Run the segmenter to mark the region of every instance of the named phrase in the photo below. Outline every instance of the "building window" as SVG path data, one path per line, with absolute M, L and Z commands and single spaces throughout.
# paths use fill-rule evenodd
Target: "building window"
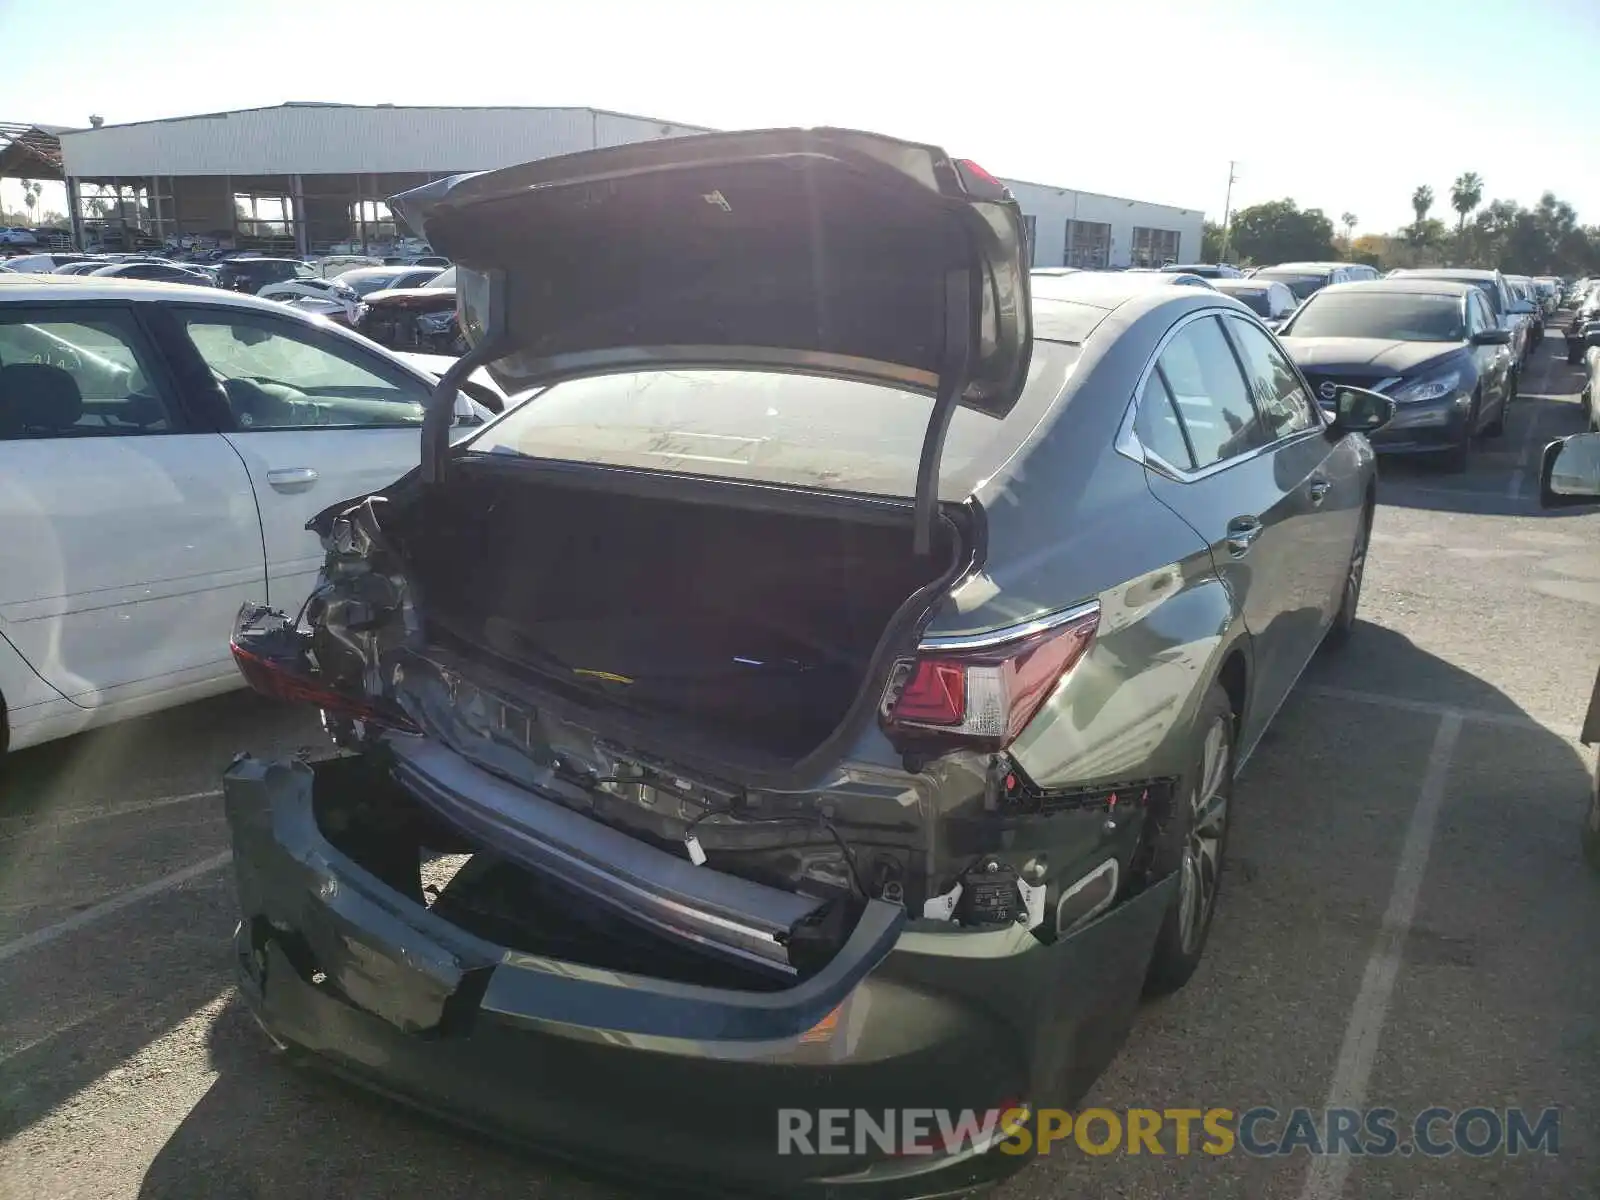
M 1178 260 L 1180 236 L 1178 231 L 1141 227 L 1134 227 L 1132 231 L 1132 242 L 1130 265 L 1137 266 L 1156 267 Z
M 1023 218 L 1024 226 L 1024 236 L 1023 257 L 1030 267 L 1036 265 L 1035 258 L 1037 219 L 1035 215 L 1024 214 Z
M 397 228 L 391 211 L 385 201 L 363 200 L 350 205 L 350 220 L 355 240 L 364 246 L 372 242 L 393 242 L 398 236 Z
M 1105 268 L 1109 265 L 1111 245 L 1111 225 L 1104 223 L 1086 222 L 1069 220 L 1066 224 L 1066 238 L 1063 265 L 1083 269 Z
M 253 193 L 235 193 L 233 197 L 235 218 L 234 224 L 239 236 L 245 243 L 262 248 L 285 248 L 292 243 L 294 218 L 292 201 L 285 195 Z

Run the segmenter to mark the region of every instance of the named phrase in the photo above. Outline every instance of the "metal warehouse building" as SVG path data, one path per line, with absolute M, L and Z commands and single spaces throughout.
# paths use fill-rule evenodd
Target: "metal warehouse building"
M 479 108 L 291 103 L 280 106 L 78 129 L 13 126 L 14 165 L 0 159 L 0 172 L 64 180 L 76 244 L 208 242 L 296 253 L 386 251 L 399 236 L 385 198 L 431 179 L 599 147 L 705 132 L 706 128 L 589 108 Z M 1009 180 L 1030 222 L 1035 266 L 1128 266 L 1198 257 L 1202 216 L 1200 212 Z

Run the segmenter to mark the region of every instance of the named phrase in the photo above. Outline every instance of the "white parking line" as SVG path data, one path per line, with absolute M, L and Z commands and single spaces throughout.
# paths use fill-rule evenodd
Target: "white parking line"
M 143 900 L 173 889 L 226 866 L 231 860 L 231 851 L 225 851 L 145 884 L 127 890 L 75 914 L 71 917 L 6 943 L 0 945 L 0 963 L 47 944 Z
M 219 788 L 191 793 L 70 810 L 42 818 L 21 818 L 0 822 L 0 842 L 21 839 L 40 831 L 68 827 L 93 821 L 150 811 L 179 804 L 219 797 L 223 794 Z
M 1402 849 L 1390 899 L 1350 1017 L 1328 1095 L 1327 1107 L 1359 1108 L 1363 1102 L 1403 955 L 1406 937 L 1412 923 L 1444 795 L 1451 760 L 1464 723 L 1460 714 L 1447 714 L 1441 717 Z M 1342 1153 L 1313 1159 L 1300 1200 L 1338 1200 L 1353 1161 Z
M 1300 689 L 1304 694 L 1321 698 L 1369 704 L 1399 710 L 1521 729 L 1533 732 L 1545 732 L 1577 742 L 1580 734 L 1580 727 L 1549 724 L 1520 713 L 1509 713 L 1450 705 L 1440 702 L 1406 698 L 1385 693 L 1369 692 L 1326 685 L 1304 684 Z

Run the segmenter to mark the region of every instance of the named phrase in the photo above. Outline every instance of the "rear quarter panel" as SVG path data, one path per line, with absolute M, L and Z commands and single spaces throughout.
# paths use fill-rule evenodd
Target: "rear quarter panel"
M 1085 785 L 1173 774 L 1184 768 L 1192 716 L 1230 649 L 1245 642 L 1237 605 L 1215 573 L 1207 545 L 1192 528 L 1152 495 L 1142 465 L 1115 452 L 1116 437 L 1140 372 L 1163 333 L 1184 313 L 1217 301 L 1196 296 L 1189 303 L 1123 306 L 1092 336 L 1055 412 L 979 496 L 990 527 L 984 570 L 955 592 L 933 623 L 938 634 L 979 632 L 1098 598 L 1102 619 L 1095 644 L 1012 747 L 1014 759 L 1041 786 Z

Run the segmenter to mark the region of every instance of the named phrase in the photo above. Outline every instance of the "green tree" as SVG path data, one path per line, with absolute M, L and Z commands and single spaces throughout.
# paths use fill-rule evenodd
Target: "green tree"
M 1450 197 L 1451 206 L 1458 215 L 1457 239 L 1464 234 L 1468 217 L 1482 200 L 1484 185 L 1482 178 L 1476 172 L 1465 172 L 1456 178 L 1451 188 Z
M 1435 198 L 1433 190 L 1429 185 L 1422 185 L 1414 190 L 1411 199 L 1411 205 L 1415 214 L 1415 225 L 1420 226 L 1426 221 Z
M 1231 243 L 1241 257 L 1256 263 L 1267 264 L 1289 261 L 1330 259 L 1335 255 L 1333 222 L 1319 208 L 1301 210 L 1292 199 L 1284 199 L 1263 203 L 1239 210 L 1233 217 Z
M 1358 221 L 1357 215 L 1349 211 L 1341 213 L 1340 222 L 1345 231 L 1345 241 L 1347 253 L 1353 244 L 1353 230 Z
M 1223 248 L 1222 243 L 1222 226 L 1206 220 L 1203 224 L 1202 235 L 1201 261 L 1209 263 L 1221 261 Z

